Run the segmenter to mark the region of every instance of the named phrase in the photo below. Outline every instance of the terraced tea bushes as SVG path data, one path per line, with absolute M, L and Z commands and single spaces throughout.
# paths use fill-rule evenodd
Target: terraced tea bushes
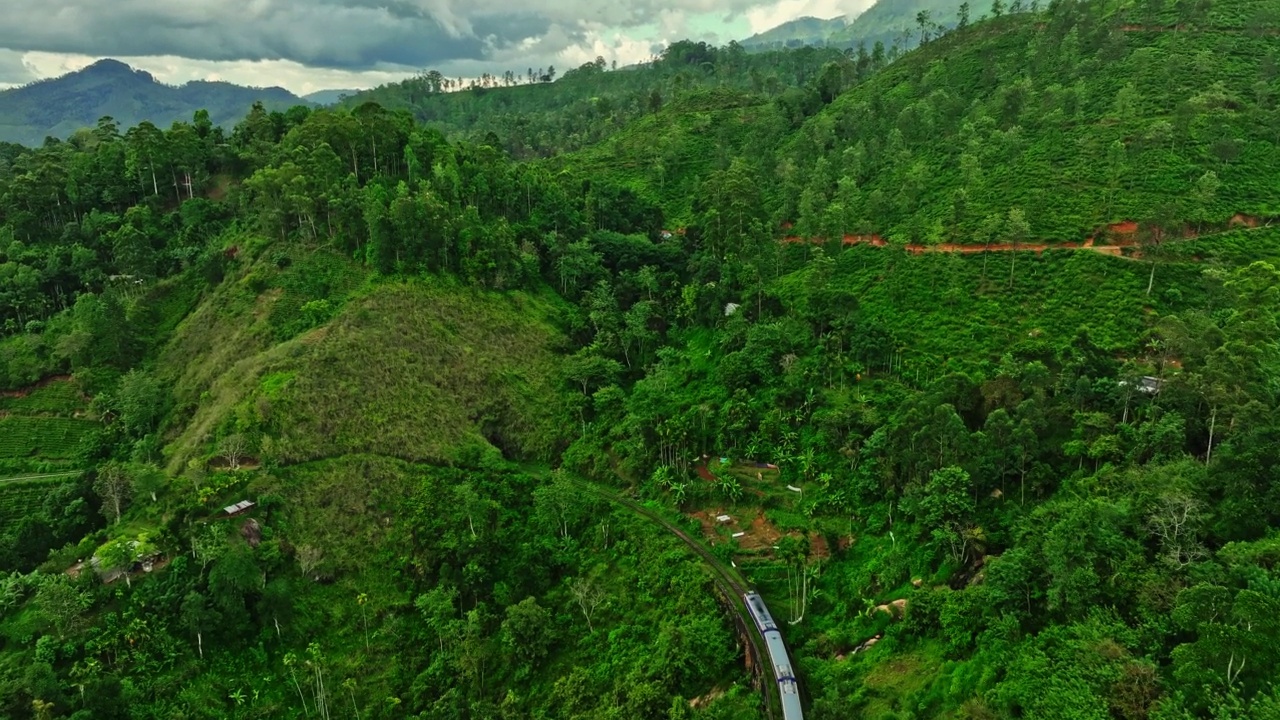
M 82 436 L 93 427 L 93 423 L 87 420 L 71 418 L 19 416 L 0 417 L 0 459 L 26 459 L 70 460 L 74 457 Z

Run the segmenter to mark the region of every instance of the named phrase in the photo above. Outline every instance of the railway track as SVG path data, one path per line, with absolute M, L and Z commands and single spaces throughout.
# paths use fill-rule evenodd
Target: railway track
M 767 645 L 745 603 L 744 597 L 751 592 L 745 581 L 735 570 L 725 566 L 704 544 L 661 515 L 633 500 L 588 482 L 573 480 L 575 485 L 613 503 L 619 504 L 661 526 L 678 537 L 692 550 L 703 559 L 713 572 L 715 583 L 728 604 L 733 608 L 736 620 L 750 646 L 753 669 L 762 674 L 760 682 L 764 694 L 766 711 L 770 720 L 783 720 L 782 703 L 777 684 L 770 671 L 772 666 Z

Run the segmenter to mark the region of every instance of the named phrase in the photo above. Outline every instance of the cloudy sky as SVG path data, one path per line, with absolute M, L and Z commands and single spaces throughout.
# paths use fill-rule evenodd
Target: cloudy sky
M 0 0 L 6 16 L 0 23 L 0 86 L 11 86 L 76 70 L 102 57 L 118 58 L 173 85 L 195 79 L 218 79 L 255 86 L 280 85 L 302 95 L 319 89 L 372 87 L 430 67 L 460 78 L 553 65 L 563 71 L 601 55 L 622 65 L 643 60 L 672 41 L 688 37 L 723 44 L 801 16 L 829 17 L 862 11 L 872 0 L 495 0 L 40 0 Z

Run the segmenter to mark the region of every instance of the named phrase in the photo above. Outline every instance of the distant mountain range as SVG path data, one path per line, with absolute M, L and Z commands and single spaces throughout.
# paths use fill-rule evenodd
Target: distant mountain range
M 855 47 L 864 43 L 869 52 L 877 41 L 888 47 L 906 31 L 915 31 L 917 14 L 921 11 L 929 11 L 932 22 L 948 26 L 955 26 L 959 9 L 964 0 L 880 0 L 860 14 L 826 19 L 803 17 L 790 21 L 741 41 L 742 46 L 752 50 L 774 49 L 782 47 L 799 47 L 807 45 L 831 45 L 839 47 Z M 987 8 L 985 2 L 971 3 L 974 20 Z
M 207 109 L 214 124 L 229 126 L 243 118 L 256 100 L 271 110 L 283 110 L 299 104 L 328 104 L 322 100 L 308 101 L 282 88 L 248 88 L 224 82 L 194 81 L 177 87 L 160 83 L 150 74 L 114 60 L 104 59 L 73 73 L 0 92 L 0 140 L 33 146 L 42 144 L 47 136 L 65 138 L 80 128 L 95 126 L 99 118 L 111 115 L 123 129 L 147 120 L 163 128 L 178 120 L 190 120 L 196 110 Z

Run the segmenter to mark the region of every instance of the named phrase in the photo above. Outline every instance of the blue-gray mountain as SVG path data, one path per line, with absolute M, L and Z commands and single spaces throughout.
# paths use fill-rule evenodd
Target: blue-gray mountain
M 114 60 L 104 59 L 77 72 L 0 92 L 0 140 L 38 147 L 49 136 L 65 139 L 78 129 L 95 126 L 100 117 L 111 116 L 122 127 L 131 127 L 145 120 L 163 128 L 178 120 L 189 121 L 196 110 L 207 109 L 214 124 L 229 126 L 243 118 L 254 102 L 260 101 L 270 110 L 281 110 L 308 102 L 281 88 L 249 88 L 223 82 L 196 81 L 179 86 L 164 85 L 148 73 Z

